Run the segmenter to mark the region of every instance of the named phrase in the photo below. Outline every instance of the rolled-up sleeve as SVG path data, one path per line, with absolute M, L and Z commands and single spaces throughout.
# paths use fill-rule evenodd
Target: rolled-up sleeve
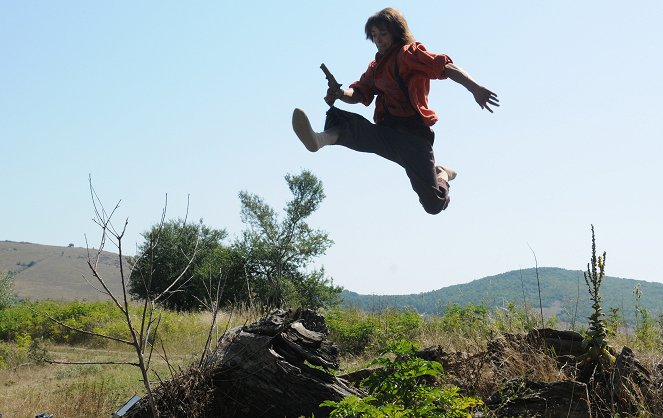
M 374 73 L 375 60 L 369 64 L 368 69 L 361 76 L 359 80 L 352 83 L 349 87 L 357 91 L 361 94 L 362 98 L 362 102 L 365 106 L 369 106 L 372 102 L 377 92 L 375 88 Z
M 400 68 L 399 70 L 404 79 L 409 79 L 413 74 L 424 75 L 430 79 L 446 79 L 445 68 L 446 65 L 453 62 L 451 58 L 445 54 L 435 54 L 427 51 L 424 45 L 417 42 L 407 46 L 404 50 L 401 56 Z

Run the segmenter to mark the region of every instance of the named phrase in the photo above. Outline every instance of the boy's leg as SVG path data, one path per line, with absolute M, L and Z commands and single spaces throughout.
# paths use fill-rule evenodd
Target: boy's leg
M 339 134 L 336 144 L 361 152 L 373 153 L 396 163 L 404 168 L 409 178 L 413 189 L 419 195 L 419 200 L 427 213 L 436 214 L 448 207 L 449 201 L 448 182 L 438 178 L 432 146 L 429 140 L 402 130 L 374 124 L 361 116 L 353 113 L 331 108 L 327 114 L 326 129 L 333 128 L 337 129 Z
M 404 167 L 409 178 L 413 189 L 419 197 L 419 200 L 425 211 L 430 214 L 436 214 L 447 208 L 450 202 L 448 176 L 439 176 L 435 164 L 435 159 L 432 147 L 429 141 L 423 138 L 411 135 L 406 138 L 402 138 L 398 143 L 399 149 L 399 154 L 403 161 L 401 165 Z

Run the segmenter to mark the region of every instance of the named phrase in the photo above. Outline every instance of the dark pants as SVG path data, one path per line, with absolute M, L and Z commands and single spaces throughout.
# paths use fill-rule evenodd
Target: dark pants
M 399 123 L 396 119 L 389 120 L 389 126 L 373 124 L 361 115 L 345 111 L 332 107 L 327 113 L 325 130 L 336 130 L 339 134 L 336 144 L 361 152 L 373 153 L 396 163 L 404 168 L 414 190 L 417 194 L 420 202 L 427 213 L 437 214 L 446 208 L 449 202 L 448 189 L 448 184 L 438 184 L 435 168 L 435 160 L 432 147 L 434 136 L 433 132 L 429 128 L 419 124 L 411 124 L 404 120 Z

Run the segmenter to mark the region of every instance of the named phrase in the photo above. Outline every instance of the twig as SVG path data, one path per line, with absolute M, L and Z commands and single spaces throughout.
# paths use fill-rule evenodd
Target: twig
M 78 328 L 70 326 L 58 320 L 47 314 L 45 314 L 46 317 L 60 325 L 68 329 L 84 334 L 103 338 L 111 340 L 129 345 L 134 345 L 131 341 L 99 333 L 88 331 Z
M 535 270 L 537 281 L 538 293 L 540 305 L 540 312 L 541 318 L 542 328 L 545 328 L 544 318 L 543 313 L 542 306 L 541 289 L 538 271 L 538 261 L 535 253 L 531 246 L 528 245 L 534 257 L 535 261 Z
M 44 360 L 45 363 L 52 364 L 80 365 L 129 365 L 137 367 L 141 367 L 138 363 L 130 362 L 121 362 L 105 361 L 83 362 L 75 362 L 56 360 Z

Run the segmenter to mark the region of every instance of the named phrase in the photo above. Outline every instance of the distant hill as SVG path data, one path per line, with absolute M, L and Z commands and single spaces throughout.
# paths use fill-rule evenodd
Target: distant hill
M 84 276 L 97 285 L 87 265 L 88 255 L 86 248 L 51 246 L 22 242 L 0 241 L 0 272 L 8 272 L 14 276 L 14 287 L 20 297 L 32 299 L 47 299 L 66 300 L 81 299 L 94 300 L 107 298 L 86 282 Z M 491 307 L 501 307 L 512 301 L 522 307 L 524 301 L 538 312 L 539 306 L 536 272 L 534 268 L 517 271 L 513 271 L 423 293 L 406 295 L 362 295 L 345 289 L 341 295 L 345 306 L 355 306 L 368 311 L 380 310 L 388 307 L 410 307 L 421 313 L 439 313 L 450 304 L 484 304 Z M 549 267 L 538 269 L 544 315 L 557 315 L 563 322 L 573 318 L 577 300 L 578 310 L 576 318 L 582 320 L 590 314 L 591 305 L 582 272 Z M 601 289 L 604 311 L 607 315 L 611 306 L 620 308 L 624 317 L 632 324 L 635 316 L 634 287 L 639 286 L 642 293 L 640 304 L 654 315 L 663 314 L 663 284 L 606 276 Z M 107 284 L 115 294 L 120 294 L 121 288 L 118 254 L 103 251 L 98 267 Z
M 341 294 L 344 306 L 355 306 L 368 311 L 380 310 L 387 307 L 412 308 L 421 313 L 439 313 L 450 304 L 465 305 L 469 303 L 480 304 L 496 308 L 505 306 L 510 301 L 522 306 L 526 303 L 538 312 L 539 308 L 539 298 L 535 268 L 509 272 L 476 280 L 465 284 L 455 285 L 424 293 L 405 295 L 362 295 L 346 290 Z M 577 271 L 548 267 L 538 269 L 538 275 L 541 286 L 541 300 L 545 316 L 555 315 L 563 321 L 570 321 L 576 311 L 576 301 L 578 306 L 576 318 L 582 322 L 591 312 L 591 303 L 582 270 Z M 605 315 L 609 313 L 612 307 L 621 308 L 621 315 L 630 323 L 634 323 L 635 313 L 635 298 L 633 292 L 636 286 L 640 286 L 641 294 L 640 305 L 656 316 L 663 313 L 663 284 L 606 276 L 601 287 L 602 304 Z
M 76 299 L 98 300 L 108 298 L 89 285 L 83 276 L 87 277 L 89 281 L 98 287 L 98 282 L 92 276 L 90 269 L 87 264 L 88 258 L 88 253 L 86 248 L 51 246 L 22 242 L 0 241 L 0 272 L 8 272 L 13 275 L 15 292 L 22 298 L 39 299 L 71 300 Z M 117 255 L 110 252 L 103 252 L 99 261 L 98 270 L 111 290 L 116 294 L 120 294 L 121 290 L 119 259 Z M 96 250 L 91 250 L 92 256 L 96 256 Z

